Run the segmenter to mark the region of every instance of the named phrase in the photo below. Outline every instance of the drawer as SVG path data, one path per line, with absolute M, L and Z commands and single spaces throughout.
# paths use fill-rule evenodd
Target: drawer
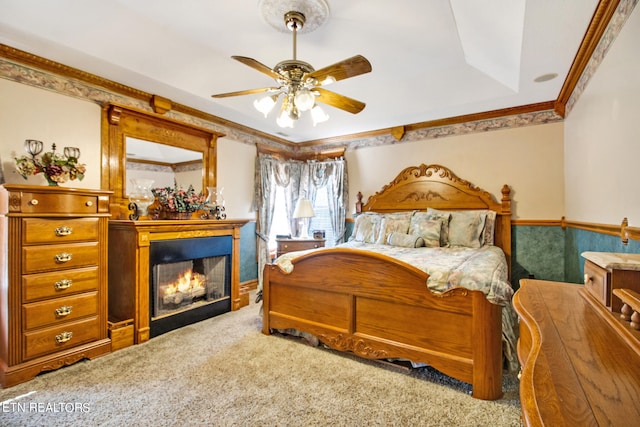
M 98 267 L 90 267 L 86 268 L 57 272 L 50 272 L 26 275 L 22 276 L 22 290 L 23 302 L 32 302 L 32 301 L 69 295 L 98 289 Z
M 607 270 L 600 267 L 589 260 L 585 260 L 584 269 L 585 272 L 584 277 L 584 284 L 587 289 L 600 300 L 602 301 L 605 306 L 609 306 L 610 304 L 609 279 Z
M 72 348 L 81 344 L 97 340 L 100 336 L 99 317 L 95 316 L 90 318 L 42 329 L 36 331 L 23 333 L 23 359 L 24 361 L 48 354 Z
M 51 326 L 85 317 L 97 315 L 98 305 L 98 292 L 90 292 L 88 293 L 38 302 L 23 305 L 23 329 L 29 330 L 45 326 Z
M 98 213 L 99 207 L 99 199 L 98 195 L 70 194 L 58 191 L 49 193 L 33 191 L 25 192 L 20 193 L 20 204 L 19 208 L 21 213 L 46 214 L 53 214 L 57 213 L 70 214 L 78 214 L 85 215 Z
M 325 242 L 322 240 L 315 241 L 313 240 L 298 240 L 300 241 L 292 240 L 288 240 L 286 241 L 279 241 L 277 249 L 279 253 L 285 253 L 289 252 L 306 250 L 323 247 Z
M 22 219 L 24 232 L 23 235 L 23 244 L 28 245 L 32 244 L 57 243 L 80 241 L 94 241 L 98 240 L 99 225 L 99 218 L 71 218 L 67 219 L 59 218 L 44 219 L 38 218 L 26 218 Z
M 99 257 L 99 242 L 88 242 L 86 243 L 75 243 L 59 245 L 27 246 L 23 246 L 22 251 L 22 273 L 26 274 L 56 270 L 68 269 L 98 265 Z

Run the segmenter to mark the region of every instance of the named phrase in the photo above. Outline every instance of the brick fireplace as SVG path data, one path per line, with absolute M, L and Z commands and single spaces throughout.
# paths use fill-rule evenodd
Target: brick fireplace
M 239 247 L 240 229 L 249 220 L 128 221 L 116 220 L 109 222 L 109 321 L 114 322 L 132 321 L 134 328 L 134 343 L 141 343 L 168 331 L 232 310 L 236 310 L 248 303 L 248 295 L 241 295 L 239 289 Z

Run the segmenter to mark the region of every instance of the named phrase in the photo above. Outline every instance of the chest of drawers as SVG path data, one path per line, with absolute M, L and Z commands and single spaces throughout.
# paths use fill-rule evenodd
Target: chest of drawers
M 2 245 L 2 283 L 0 289 L 0 332 L 4 338 L 0 341 L 0 385 L 7 387 L 29 380 L 41 372 L 56 369 L 86 358 L 93 358 L 109 352 L 111 348 L 107 327 L 107 244 L 110 192 L 106 191 L 6 184 L 0 190 L 0 241 Z

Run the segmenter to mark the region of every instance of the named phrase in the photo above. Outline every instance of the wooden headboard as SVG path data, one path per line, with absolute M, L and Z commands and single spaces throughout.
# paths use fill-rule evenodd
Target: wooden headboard
M 511 274 L 511 209 L 510 188 L 506 184 L 501 188 L 502 198 L 499 202 L 488 192 L 477 187 L 469 182 L 458 177 L 449 169 L 440 165 L 422 165 L 407 167 L 398 174 L 396 178 L 368 199 L 366 203 L 362 203 L 362 196 L 359 192 L 356 207 L 356 213 L 371 211 L 383 213 L 413 210 L 425 210 L 429 208 L 452 210 L 489 209 L 497 212 L 495 230 L 494 243 L 504 251 L 509 269 L 509 279 Z

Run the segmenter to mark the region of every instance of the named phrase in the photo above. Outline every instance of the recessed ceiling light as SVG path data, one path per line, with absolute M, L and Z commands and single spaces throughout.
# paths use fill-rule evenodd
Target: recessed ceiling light
M 551 80 L 557 77 L 559 75 L 556 73 L 547 73 L 549 74 L 544 74 L 534 79 L 534 82 L 541 83 L 539 82 L 543 82 Z

